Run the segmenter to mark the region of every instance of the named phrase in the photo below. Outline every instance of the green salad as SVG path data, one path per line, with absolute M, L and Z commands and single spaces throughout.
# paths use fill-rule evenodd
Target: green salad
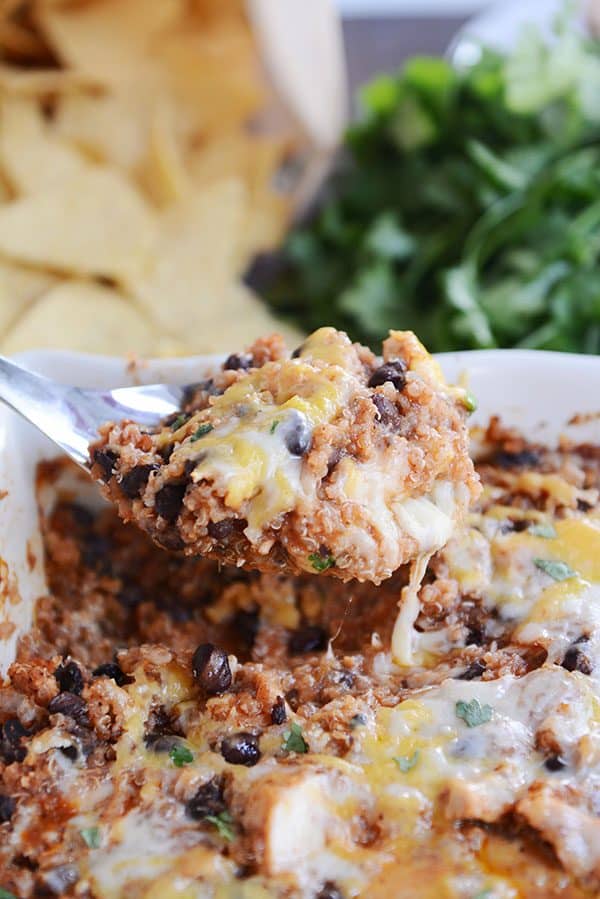
M 325 323 L 346 329 L 353 338 L 375 345 L 390 328 L 413 328 L 433 351 L 515 346 L 600 353 L 600 42 L 578 32 L 565 13 L 548 40 L 532 29 L 524 32 L 509 56 L 482 47 L 478 61 L 461 71 L 442 58 L 414 58 L 395 76 L 382 76 L 366 86 L 360 94 L 360 117 L 347 134 L 344 158 L 315 217 L 290 235 L 283 252 L 284 267 L 266 297 L 279 311 L 310 330 Z

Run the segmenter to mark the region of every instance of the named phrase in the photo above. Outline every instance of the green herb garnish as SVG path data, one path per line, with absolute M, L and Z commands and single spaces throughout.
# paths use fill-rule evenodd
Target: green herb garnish
M 461 718 L 469 728 L 479 726 L 490 721 L 492 717 L 493 711 L 492 707 L 487 704 L 481 705 L 478 700 L 475 698 L 468 702 L 461 700 L 457 701 L 455 705 L 455 710 L 457 717 Z
M 211 431 L 213 430 L 213 425 L 209 423 L 201 423 L 198 427 L 194 433 L 191 438 L 191 442 L 196 442 Z
M 80 835 L 86 844 L 90 849 L 96 849 L 100 847 L 101 843 L 101 838 L 100 829 L 94 825 L 93 827 L 85 828 L 80 831 Z
M 533 563 L 540 569 L 556 581 L 560 582 L 576 576 L 577 573 L 565 562 L 558 560 L 551 560 L 536 558 Z
M 295 752 L 301 754 L 308 752 L 309 747 L 303 735 L 302 728 L 295 722 L 291 722 L 290 728 L 283 733 L 283 738 L 282 749 L 287 752 Z
M 1 887 L 0 888 L 0 899 L 19 899 L 16 895 L 9 891 Z
M 282 420 L 278 419 L 273 421 L 270 427 L 270 434 L 273 434 Z
M 528 528 L 528 533 L 534 536 L 547 539 L 554 539 L 557 535 L 556 531 L 553 525 L 549 523 L 542 523 L 531 524 Z
M 179 744 L 175 744 L 171 749 L 168 756 L 176 767 L 182 767 L 192 762 L 194 758 L 193 754 L 186 746 Z
M 318 553 L 313 553 L 308 556 L 308 559 L 315 571 L 320 572 L 326 571 L 328 569 L 335 566 L 336 562 L 334 558 L 330 555 L 326 555 L 324 556 Z
M 220 836 L 228 842 L 233 842 L 235 835 L 233 828 L 233 819 L 228 811 L 224 811 L 216 815 L 209 815 L 205 817 L 205 820 L 214 825 L 216 828 Z
M 358 120 L 347 132 L 344 165 L 331 180 L 322 209 L 310 221 L 294 230 L 286 243 L 280 275 L 267 294 L 275 309 L 311 330 L 326 323 L 347 331 L 353 339 L 376 346 L 399 321 L 412 330 L 434 351 L 511 346 L 600 353 L 600 257 L 598 187 L 600 157 L 600 39 L 575 27 L 564 15 L 551 35 L 525 27 L 508 53 L 480 47 L 474 64 L 456 65 L 442 58 L 412 57 L 399 73 L 382 75 L 361 89 Z
M 478 404 L 476 399 L 474 395 L 470 392 L 466 391 L 462 400 L 462 404 L 469 414 L 473 413 L 477 410 Z
M 178 415 L 171 425 L 170 428 L 172 432 L 176 431 L 186 423 L 189 417 L 188 413 L 183 413 Z
M 473 896 L 472 899 L 491 899 L 492 893 L 492 888 L 485 888 Z
M 419 755 L 419 751 L 415 750 L 411 756 L 395 756 L 393 760 L 403 773 L 407 773 L 414 768 L 418 761 Z

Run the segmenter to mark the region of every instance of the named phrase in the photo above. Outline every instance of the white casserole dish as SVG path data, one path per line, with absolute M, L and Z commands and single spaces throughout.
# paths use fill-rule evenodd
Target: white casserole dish
M 478 399 L 479 408 L 472 418 L 473 424 L 485 424 L 491 415 L 499 415 L 505 424 L 516 426 L 527 436 L 548 443 L 555 442 L 562 433 L 578 441 L 600 442 L 600 358 L 538 351 L 500 350 L 443 354 L 438 357 L 448 379 L 454 382 L 466 373 L 470 389 Z M 41 538 L 34 477 L 38 462 L 58 457 L 56 447 L 3 405 L 0 409 L 0 491 L 7 492 L 0 501 L 0 556 L 6 565 L 0 566 L 0 673 L 4 671 L 14 656 L 17 640 L 30 626 L 36 599 L 45 592 Z M 32 369 L 58 380 L 86 387 L 112 387 L 135 383 L 165 382 L 190 383 L 206 377 L 222 357 L 197 357 L 143 362 L 133 367 L 124 359 L 56 351 L 35 351 L 20 355 L 18 360 Z M 99 501 L 96 489 L 83 475 L 77 489 L 79 493 L 87 491 L 86 501 Z M 568 423 L 575 413 L 591 416 L 588 421 L 578 424 Z M 52 495 L 43 498 L 43 505 L 52 504 Z

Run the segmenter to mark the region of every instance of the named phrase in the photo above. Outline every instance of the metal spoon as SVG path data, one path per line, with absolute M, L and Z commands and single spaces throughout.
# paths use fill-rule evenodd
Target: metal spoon
M 28 370 L 0 355 L 0 399 L 54 442 L 78 464 L 87 469 L 89 462 L 89 445 L 98 435 L 99 426 L 108 422 L 130 419 L 146 427 L 155 426 L 166 416 L 179 410 L 186 386 L 162 384 L 104 390 L 92 390 L 63 385 Z

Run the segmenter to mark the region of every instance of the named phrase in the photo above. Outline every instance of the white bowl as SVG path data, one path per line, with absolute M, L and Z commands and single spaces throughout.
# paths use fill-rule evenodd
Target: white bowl
M 466 372 L 470 388 L 480 403 L 472 419 L 474 424 L 485 424 L 492 414 L 500 415 L 504 423 L 517 427 L 528 437 L 552 444 L 561 433 L 580 441 L 600 442 L 600 416 L 581 424 L 568 424 L 574 413 L 595 415 L 600 409 L 600 358 L 595 357 L 532 351 L 501 350 L 442 354 L 438 357 L 449 380 L 456 381 Z M 13 660 L 17 639 L 30 627 L 36 599 L 46 591 L 35 481 L 36 466 L 41 460 L 57 458 L 58 453 L 54 445 L 7 408 L 0 406 L 0 491 L 8 491 L 0 503 L 0 555 L 6 564 L 8 576 L 0 579 L 0 673 Z M 158 382 L 189 383 L 205 378 L 223 357 L 198 357 L 144 362 L 132 369 L 124 359 L 54 351 L 38 351 L 20 355 L 19 361 L 36 371 L 61 381 L 88 387 L 111 387 L 129 384 Z M 77 491 L 86 493 L 86 501 L 94 501 L 98 491 L 83 473 Z M 43 498 L 43 505 L 53 502 L 51 493 Z

